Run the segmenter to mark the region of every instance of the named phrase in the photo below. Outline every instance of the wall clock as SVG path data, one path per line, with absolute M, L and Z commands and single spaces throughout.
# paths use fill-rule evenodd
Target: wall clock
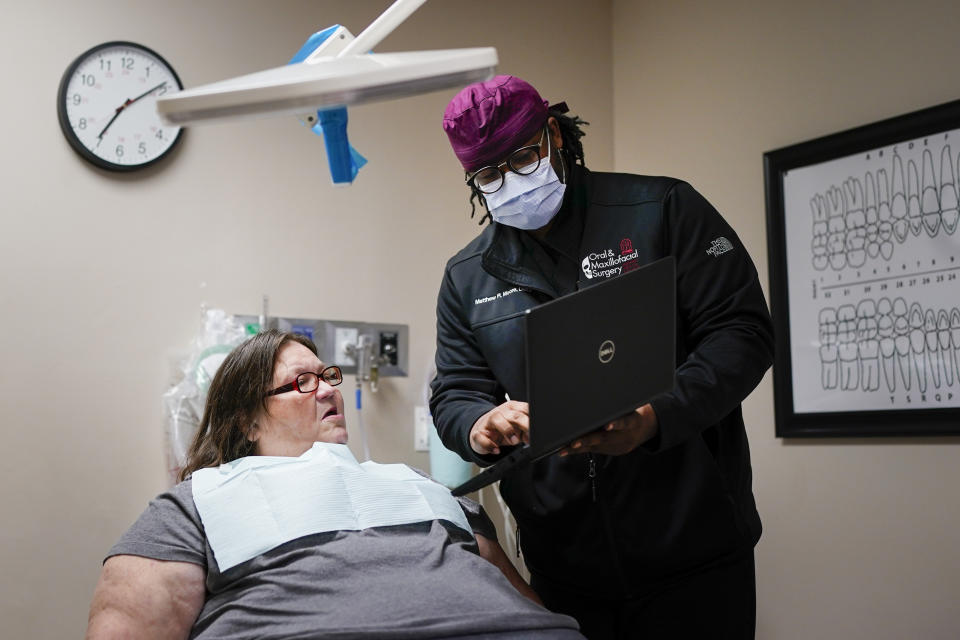
M 152 165 L 168 155 L 181 139 L 182 127 L 164 124 L 156 111 L 156 97 L 183 89 L 175 70 L 158 54 L 149 48 L 130 42 L 114 41 L 97 45 L 77 57 L 67 68 L 60 82 L 57 101 L 58 118 L 62 131 L 71 146 L 81 157 L 99 167 L 115 171 L 131 171 Z

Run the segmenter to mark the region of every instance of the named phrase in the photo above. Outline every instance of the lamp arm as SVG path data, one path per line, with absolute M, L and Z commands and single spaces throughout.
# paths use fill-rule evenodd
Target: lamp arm
M 366 53 L 370 51 L 376 46 L 423 4 L 427 0 L 397 0 L 376 19 L 339 53 L 337 57 Z

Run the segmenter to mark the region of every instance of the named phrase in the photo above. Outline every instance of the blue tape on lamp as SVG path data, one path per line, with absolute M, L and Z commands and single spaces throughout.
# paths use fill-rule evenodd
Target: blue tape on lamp
M 349 184 L 354 180 L 360 168 L 368 161 L 349 144 L 347 129 L 348 117 L 346 107 L 333 107 L 335 108 L 317 110 L 318 121 L 312 128 L 313 133 L 324 138 L 332 180 L 336 184 Z M 334 25 L 328 28 L 313 34 L 293 57 L 288 64 L 300 64 L 341 26 Z

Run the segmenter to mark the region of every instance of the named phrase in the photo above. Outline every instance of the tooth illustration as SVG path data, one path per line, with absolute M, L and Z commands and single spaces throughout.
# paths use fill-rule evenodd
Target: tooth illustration
M 949 144 L 943 150 L 941 157 L 941 169 L 940 173 L 941 183 L 941 190 L 940 194 L 942 227 L 951 235 L 956 231 L 960 217 L 960 209 L 958 209 L 958 197 L 956 187 L 954 183 L 954 172 Z
M 921 393 L 925 393 L 927 387 L 926 342 L 924 328 L 924 316 L 922 308 L 918 303 L 914 302 L 910 309 L 910 340 L 913 357 L 913 362 L 917 372 L 918 388 Z
M 852 305 L 843 305 L 837 309 L 838 329 L 838 345 L 840 364 L 840 388 L 844 390 L 856 389 L 859 384 L 858 350 L 856 340 L 856 308 Z
M 880 244 L 880 253 L 883 258 L 889 261 L 892 257 L 894 252 L 894 246 L 893 242 L 890 238 L 892 231 L 892 225 L 888 222 L 882 222 L 879 229 L 881 241 Z
M 879 220 L 876 203 L 877 199 L 875 183 L 873 173 L 868 171 L 865 175 L 865 194 L 864 205 L 866 224 L 866 250 L 870 258 L 876 258 L 879 254 L 880 250 L 879 231 Z
M 835 270 L 843 269 L 846 265 L 845 240 L 845 233 L 838 233 L 836 234 L 831 234 L 828 238 L 827 251 L 830 264 Z
M 845 238 L 845 248 L 847 255 L 847 262 L 850 266 L 859 267 L 866 262 L 866 219 L 863 204 L 864 197 L 862 184 L 858 178 L 848 178 L 844 183 L 844 200 L 846 204 L 846 211 L 844 217 L 845 226 L 847 231 Z
M 910 230 L 914 236 L 918 236 L 922 228 L 922 214 L 920 204 L 918 171 L 916 163 L 912 159 L 908 161 L 908 217 Z
M 827 190 L 824 201 L 828 218 L 828 231 L 831 233 L 843 233 L 846 229 L 846 225 L 844 217 L 846 212 L 846 204 L 844 200 L 844 195 L 842 190 L 834 185 Z
M 906 197 L 904 193 L 904 184 L 902 159 L 899 155 L 895 155 L 893 162 L 891 212 L 894 235 L 899 243 L 903 243 L 906 239 L 909 233 L 909 224 L 907 221 L 907 204 Z
M 955 365 L 953 349 L 951 348 L 950 337 L 950 323 L 948 314 L 945 309 L 941 309 L 937 316 L 937 331 L 939 352 L 941 357 L 941 365 L 944 376 L 945 386 L 949 387 L 953 386 Z
M 879 346 L 883 371 L 887 389 L 891 392 L 896 391 L 896 380 L 894 367 L 895 341 L 894 323 L 892 311 L 892 305 L 889 299 L 885 297 L 879 300 L 877 304 Z
M 878 325 L 876 317 L 877 311 L 876 303 L 871 299 L 864 299 L 857 306 L 857 323 L 856 327 L 858 352 L 860 365 L 859 373 L 861 389 L 865 391 L 874 391 L 879 389 L 879 356 Z
M 827 192 L 825 203 L 828 216 L 828 225 L 829 233 L 827 245 L 828 256 L 831 265 L 835 270 L 839 270 L 846 266 L 845 240 L 846 232 L 846 227 L 844 218 L 845 206 L 843 193 L 837 186 L 832 186 Z
M 924 329 L 926 336 L 927 363 L 931 379 L 935 388 L 940 389 L 942 361 L 942 355 L 939 346 L 936 315 L 932 309 L 928 308 L 924 315 Z
M 821 362 L 821 381 L 823 389 L 833 389 L 837 387 L 838 377 L 837 317 L 835 309 L 829 307 L 821 310 L 819 314 L 819 326 L 820 346 L 819 351 Z
M 896 298 L 893 305 L 895 344 L 897 355 L 897 370 L 903 383 L 903 387 L 906 391 L 910 391 L 912 385 L 910 359 L 910 326 L 907 316 L 908 310 L 905 300 L 901 298 Z
M 846 208 L 844 215 L 846 229 L 865 226 L 866 220 L 864 209 L 864 201 L 863 186 L 859 179 L 850 177 L 843 183 Z
M 932 154 L 929 149 L 925 149 L 923 155 L 923 176 L 921 199 L 921 205 L 922 219 L 924 227 L 930 237 L 935 237 L 940 225 L 941 219 L 940 215 L 941 209 L 934 171 Z
M 864 179 L 865 184 L 864 195 L 864 203 L 865 219 L 867 224 L 876 224 L 879 220 L 877 209 L 877 200 L 876 185 L 873 173 L 867 170 Z
M 866 231 L 865 227 L 857 227 L 848 231 L 845 237 L 844 243 L 847 255 L 847 263 L 853 267 L 859 267 L 865 264 L 867 255 L 866 250 Z
M 889 185 L 886 170 L 881 168 L 877 172 L 878 206 L 878 218 L 880 222 L 889 221 L 892 219 L 891 209 L 890 208 Z
M 823 195 L 817 193 L 811 200 L 811 207 L 813 218 L 813 235 L 827 235 L 829 231 L 827 223 L 828 217 L 826 206 Z
M 827 253 L 827 236 L 821 235 L 819 236 L 814 236 L 812 240 L 811 247 L 813 255 L 812 262 L 815 269 L 823 271 L 829 264 Z
M 828 228 L 826 207 L 822 195 L 816 194 L 810 201 L 813 218 L 813 238 L 812 242 L 813 262 L 814 269 L 823 270 L 828 266 L 829 260 L 827 254 Z
M 960 310 L 955 307 L 951 309 L 950 320 L 950 324 L 951 344 L 953 348 L 954 356 L 955 372 L 957 375 L 958 380 L 960 380 Z

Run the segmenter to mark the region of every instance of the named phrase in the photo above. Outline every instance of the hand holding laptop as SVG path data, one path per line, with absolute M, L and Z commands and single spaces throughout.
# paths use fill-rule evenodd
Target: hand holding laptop
M 594 452 L 622 456 L 656 435 L 659 423 L 648 401 L 674 387 L 676 348 L 675 263 L 670 256 L 526 310 L 524 320 L 526 375 L 525 401 L 507 401 L 484 414 L 472 425 L 469 438 L 471 447 L 476 453 L 500 455 L 500 446 L 516 445 L 511 452 L 451 491 L 454 496 L 462 496 L 500 480 L 511 471 L 564 450 L 568 453 Z
M 624 455 L 656 436 L 658 429 L 657 417 L 651 405 L 645 404 L 637 409 L 595 431 L 582 436 L 558 453 L 562 457 L 572 454 L 595 453 L 610 455 Z
M 476 453 L 483 455 L 500 453 L 499 447 L 516 445 L 522 443 L 529 444 L 529 406 L 527 402 L 513 401 L 507 401 L 481 416 L 475 423 L 471 429 L 469 438 L 471 447 Z

